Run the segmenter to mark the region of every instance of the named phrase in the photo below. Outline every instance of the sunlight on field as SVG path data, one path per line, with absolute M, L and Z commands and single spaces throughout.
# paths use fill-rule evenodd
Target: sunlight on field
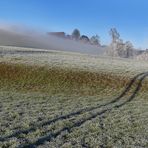
M 54 147 L 64 147 L 62 148 L 76 147 L 148 147 L 148 94 L 148 78 L 148 64 L 145 62 L 134 61 L 114 58 L 115 59 L 108 59 L 105 57 L 100 57 L 78 54 L 62 52 L 47 51 L 40 54 L 35 50 L 31 52 L 22 47 L 19 51 L 19 48 L 3 47 L 4 51 L 0 50 L 1 54 L 0 59 L 0 147 Z

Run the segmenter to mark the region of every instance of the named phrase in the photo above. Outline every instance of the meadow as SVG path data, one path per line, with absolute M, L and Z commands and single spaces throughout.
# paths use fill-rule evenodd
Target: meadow
M 12 47 L 1 47 L 0 48 L 0 147 L 4 148 L 29 147 L 52 147 L 50 148 L 60 147 L 64 148 L 77 147 L 100 148 L 123 147 L 135 148 L 148 147 L 148 73 L 148 63 L 144 61 L 139 61 L 131 59 L 126 59 L 103 57 L 66 52 L 47 50 Z

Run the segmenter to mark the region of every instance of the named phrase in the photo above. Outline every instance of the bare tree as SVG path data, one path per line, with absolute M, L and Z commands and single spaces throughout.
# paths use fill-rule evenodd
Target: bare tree
M 134 49 L 132 43 L 130 41 L 126 41 L 125 44 L 126 53 L 126 57 L 130 57 L 133 56 L 133 51 Z
M 118 32 L 116 28 L 111 28 L 109 34 L 111 35 L 112 39 L 112 41 L 113 43 L 118 42 L 119 38 L 120 38 L 120 34 Z
M 112 28 L 110 31 L 110 34 L 112 38 L 112 41 L 107 51 L 107 54 L 111 56 L 118 56 L 124 58 L 128 58 L 133 56 L 133 46 L 131 42 L 129 41 L 128 41 L 124 43 L 122 39 L 120 39 L 120 35 L 117 31 L 116 28 Z

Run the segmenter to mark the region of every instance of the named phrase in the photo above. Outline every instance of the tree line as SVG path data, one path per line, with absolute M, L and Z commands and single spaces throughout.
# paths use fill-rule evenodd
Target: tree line
M 120 37 L 120 35 L 116 28 L 111 28 L 109 33 L 112 39 L 112 40 L 107 51 L 107 55 L 114 56 L 118 56 L 124 58 L 128 58 L 132 57 L 135 53 L 134 47 L 133 46 L 131 42 L 129 41 L 124 42 Z
M 134 54 L 134 48 L 131 42 L 129 41 L 124 42 L 120 37 L 120 35 L 116 28 L 111 28 L 109 32 L 110 35 L 112 40 L 111 41 L 110 45 L 107 46 L 106 54 L 110 56 L 116 56 L 126 58 L 132 57 Z M 90 38 L 85 35 L 81 35 L 79 30 L 78 29 L 74 29 L 74 31 L 73 31 L 71 36 L 72 38 L 73 39 L 77 41 L 82 41 L 86 43 L 91 43 L 89 44 L 101 46 L 100 41 L 100 37 L 97 35 L 95 35 Z
M 72 38 L 73 39 L 77 41 L 81 41 L 85 43 L 89 43 L 93 45 L 101 46 L 100 41 L 100 37 L 97 35 L 95 35 L 90 38 L 89 37 L 85 35 L 81 35 L 80 31 L 78 29 L 74 29 L 74 31 L 73 31 L 71 36 Z
M 67 34 L 64 32 L 51 32 L 47 34 L 58 36 L 56 37 L 61 37 L 67 39 L 69 39 L 81 42 L 88 44 L 94 45 L 100 47 L 105 47 L 105 53 L 110 56 L 116 56 L 126 58 L 133 57 L 133 55 L 137 54 L 137 52 L 134 48 L 131 42 L 129 41 L 124 42 L 120 37 L 120 35 L 116 28 L 111 28 L 109 32 L 109 34 L 111 37 L 111 43 L 108 45 L 101 46 L 100 39 L 99 35 L 93 35 L 93 36 L 89 38 L 89 37 L 83 34 L 81 36 L 80 30 L 78 29 L 74 29 L 71 35 Z

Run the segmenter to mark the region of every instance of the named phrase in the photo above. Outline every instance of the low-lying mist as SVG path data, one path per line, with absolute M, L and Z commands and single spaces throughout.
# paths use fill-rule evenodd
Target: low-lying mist
M 53 50 L 68 51 L 84 53 L 89 54 L 101 54 L 103 53 L 103 49 L 100 47 L 95 46 L 78 42 L 72 40 L 66 39 L 61 38 L 49 35 L 45 32 L 44 33 L 40 31 L 40 33 L 37 29 L 36 31 L 32 30 L 29 28 L 21 27 L 17 26 L 13 27 L 6 25 L 7 26 L 1 25 L 0 26 L 0 46 L 9 46 L 24 47 L 33 48 L 48 49 Z

